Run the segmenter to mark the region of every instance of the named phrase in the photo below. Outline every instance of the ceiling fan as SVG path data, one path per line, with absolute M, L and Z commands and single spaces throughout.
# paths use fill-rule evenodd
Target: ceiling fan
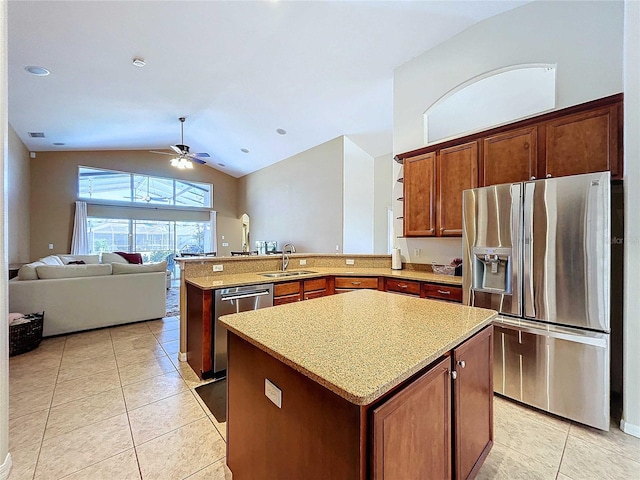
M 148 178 L 146 184 L 146 195 L 141 195 L 143 194 L 138 193 L 132 196 L 124 196 L 124 198 L 134 201 L 135 200 L 142 200 L 148 203 L 152 201 L 157 202 L 169 202 L 169 197 L 158 195 L 152 195 L 150 192 L 150 183 Z M 136 187 L 136 192 L 138 191 L 138 187 Z
M 155 153 L 175 156 L 171 161 L 171 165 L 180 169 L 189 169 L 193 168 L 192 161 L 201 164 L 207 163 L 200 158 L 208 158 L 211 156 L 207 153 L 190 153 L 190 147 L 184 144 L 184 123 L 186 119 L 185 117 L 180 117 L 179 120 L 181 123 L 181 144 L 170 145 L 170 148 L 175 151 L 175 154 L 171 153 L 156 151 L 151 151 L 151 153 Z

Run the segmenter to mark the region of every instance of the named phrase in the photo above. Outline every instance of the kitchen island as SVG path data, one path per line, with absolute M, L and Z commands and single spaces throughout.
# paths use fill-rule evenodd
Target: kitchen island
M 228 328 L 228 392 L 227 461 L 235 479 L 339 479 L 428 478 L 473 477 L 491 448 L 493 439 L 492 384 L 492 321 L 495 311 L 371 290 L 363 290 L 297 303 L 221 317 L 220 322 Z

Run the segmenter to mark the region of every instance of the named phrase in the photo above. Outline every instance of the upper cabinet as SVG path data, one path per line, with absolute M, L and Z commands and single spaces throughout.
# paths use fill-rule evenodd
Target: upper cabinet
M 548 178 L 610 170 L 612 180 L 622 180 L 622 93 L 583 104 L 546 114 L 398 155 L 396 159 L 404 164 L 404 217 L 404 237 L 437 236 L 460 236 L 462 232 L 462 191 L 474 187 L 526 181 L 538 178 Z
M 520 182 L 529 180 L 537 176 L 537 150 L 538 126 L 533 126 L 494 135 L 483 139 L 482 180 L 482 185 L 491 185 Z
M 545 156 L 546 160 L 545 169 L 545 177 L 556 177 L 610 170 L 614 179 L 622 174 L 618 171 L 620 159 L 618 146 L 619 126 L 618 120 L 619 112 L 619 107 L 616 105 L 563 117 L 545 123 L 546 143 Z
M 476 141 L 465 144 L 440 150 L 437 156 L 437 199 L 436 203 L 437 213 L 437 236 L 462 236 L 462 194 L 463 190 L 477 187 L 477 169 L 478 145 Z

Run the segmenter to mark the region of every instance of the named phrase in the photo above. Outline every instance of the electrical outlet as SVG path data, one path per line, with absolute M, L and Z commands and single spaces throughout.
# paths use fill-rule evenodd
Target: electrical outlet
M 336 248 L 335 246 L 336 251 L 339 251 L 340 249 L 340 248 L 339 244 L 336 244 Z
M 414 251 L 414 257 L 420 257 L 421 253 L 421 249 L 417 248 L 415 248 Z
M 346 259 L 346 265 L 353 265 L 355 264 L 355 260 L 353 259 Z
M 213 271 L 215 272 L 219 272 L 223 271 L 223 265 L 221 264 L 217 264 L 219 265 L 213 265 Z
M 223 242 L 222 245 L 224 247 L 228 247 L 229 245 L 229 243 L 225 242 Z
M 49 243 L 48 245 L 48 249 L 51 250 L 53 250 L 54 246 L 54 244 L 53 243 Z
M 302 266 L 303 266 L 307 264 L 307 260 L 305 259 L 300 259 L 299 261 L 299 265 Z
M 282 408 L 282 391 L 275 385 L 269 380 L 265 378 L 265 396 L 279 408 Z

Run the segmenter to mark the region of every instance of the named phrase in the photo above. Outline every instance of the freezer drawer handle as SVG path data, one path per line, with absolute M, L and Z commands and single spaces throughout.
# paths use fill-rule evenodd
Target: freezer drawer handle
M 446 291 L 438 289 L 437 292 L 441 294 L 448 295 L 450 295 L 451 292 L 450 291 Z
M 457 363 L 460 367 L 464 369 L 466 366 L 466 362 L 463 360 L 458 361 Z
M 230 296 L 222 297 L 221 300 L 224 301 L 231 301 L 240 299 L 249 298 L 266 295 L 270 294 L 268 290 L 264 290 L 262 291 L 248 292 L 248 293 Z

